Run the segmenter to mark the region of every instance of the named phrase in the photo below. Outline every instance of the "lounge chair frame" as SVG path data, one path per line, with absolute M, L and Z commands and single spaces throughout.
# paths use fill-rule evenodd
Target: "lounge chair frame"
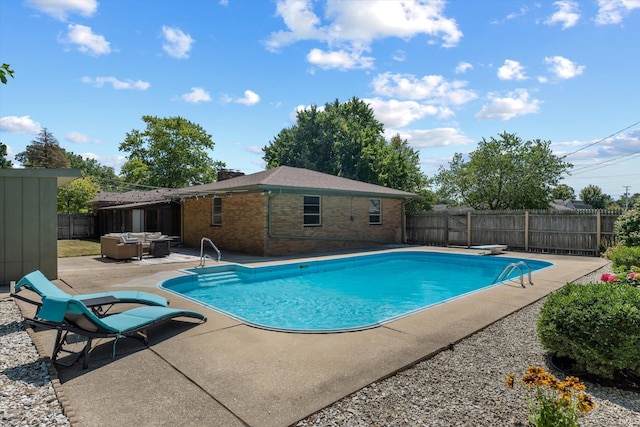
M 177 317 L 193 318 L 205 323 L 206 317 L 200 313 L 168 307 L 168 301 L 162 297 L 144 292 L 132 291 L 120 291 L 72 296 L 61 290 L 37 271 L 24 276 L 10 293 L 14 298 L 36 305 L 36 311 L 33 318 L 25 318 L 26 324 L 34 328 L 51 329 L 57 330 L 56 338 L 51 358 L 54 363 L 64 366 L 70 366 L 82 358 L 84 370 L 88 367 L 94 339 L 113 338 L 112 359 L 115 359 L 117 341 L 123 338 L 136 338 L 148 347 L 147 329 Z M 64 348 L 66 344 L 78 344 L 77 336 L 86 338 L 86 342 L 80 351 L 74 351 Z M 121 303 L 134 303 L 142 306 L 114 313 L 110 310 Z M 25 288 L 40 295 L 40 301 L 19 294 Z M 71 362 L 64 363 L 58 359 L 61 353 L 72 354 Z M 72 336 L 76 336 L 76 342 L 71 342 Z

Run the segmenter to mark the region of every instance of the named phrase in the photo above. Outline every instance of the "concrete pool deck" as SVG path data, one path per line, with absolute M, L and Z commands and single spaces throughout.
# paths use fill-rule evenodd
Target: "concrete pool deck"
M 572 281 L 605 265 L 606 261 L 600 258 L 508 252 L 495 257 L 512 257 L 550 261 L 557 265 L 533 274 L 534 285 L 523 289 L 516 281 L 465 296 L 370 330 L 335 334 L 297 334 L 268 331 L 246 326 L 228 317 L 157 288 L 157 282 L 181 274 L 178 269 L 195 267 L 199 261 L 168 264 L 125 263 L 93 257 L 66 258 L 57 260 L 60 279 L 54 282 L 71 294 L 114 290 L 133 289 L 157 293 L 171 299 L 171 306 L 203 312 L 209 318 L 206 323 L 173 321 L 149 330 L 149 348 L 134 340 L 119 340 L 116 360 L 111 359 L 111 340 L 101 343 L 92 353 L 89 369 L 82 370 L 81 364 L 57 368 L 63 404 L 74 424 L 81 426 L 126 425 L 288 426 L 363 387 L 432 355 Z M 288 261 L 295 258 L 267 258 L 223 253 L 223 261 L 251 264 Z M 52 330 L 35 333 L 45 356 L 50 356 L 55 334 Z M 408 247 L 399 250 L 417 250 L 472 254 L 478 251 L 448 248 Z M 32 308 L 20 302 L 24 315 L 30 315 Z M 311 255 L 297 259 L 319 257 Z

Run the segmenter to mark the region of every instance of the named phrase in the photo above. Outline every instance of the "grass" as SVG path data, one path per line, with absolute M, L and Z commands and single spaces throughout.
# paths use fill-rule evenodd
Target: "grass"
M 100 245 L 99 241 L 93 240 L 58 240 L 57 243 L 58 258 L 82 256 L 100 255 Z

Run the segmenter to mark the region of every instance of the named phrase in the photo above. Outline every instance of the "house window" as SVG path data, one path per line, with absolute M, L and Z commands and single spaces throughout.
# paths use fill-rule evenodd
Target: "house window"
M 369 224 L 381 224 L 381 199 L 370 199 L 369 208 Z
M 304 196 L 304 226 L 319 226 L 321 222 L 320 196 Z
M 215 197 L 211 200 L 213 200 L 212 205 L 212 225 L 222 225 L 222 198 L 218 197 Z

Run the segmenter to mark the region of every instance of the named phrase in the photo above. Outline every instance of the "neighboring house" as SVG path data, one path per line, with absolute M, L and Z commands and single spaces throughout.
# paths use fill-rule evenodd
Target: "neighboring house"
M 557 210 L 588 210 L 595 209 L 591 205 L 587 204 L 582 201 L 578 200 L 567 200 L 555 199 L 550 204 L 551 208 Z
M 76 169 L 17 169 L 1 168 L 0 173 L 0 285 L 5 285 L 12 281 L 17 281 L 25 275 L 35 270 L 40 270 L 48 278 L 52 280 L 57 279 L 58 272 L 57 267 L 57 188 L 81 176 L 80 171 Z
M 373 246 L 403 242 L 405 225 L 404 203 L 415 194 L 304 169 L 282 166 L 273 169 L 198 186 L 177 189 L 175 195 L 182 200 L 182 239 L 186 245 L 199 247 L 202 237 L 208 237 L 222 250 L 268 256 Z

